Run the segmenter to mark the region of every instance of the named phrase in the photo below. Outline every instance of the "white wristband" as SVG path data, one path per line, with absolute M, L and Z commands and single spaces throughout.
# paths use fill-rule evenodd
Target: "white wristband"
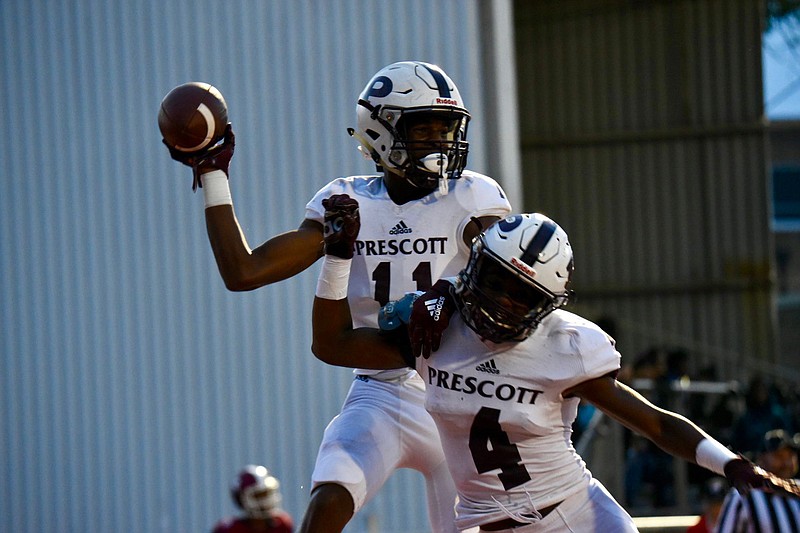
M 205 204 L 205 208 L 221 205 L 232 205 L 232 199 L 227 176 L 222 170 L 215 170 L 201 175 L 202 186 L 204 192 Z
M 717 441 L 711 438 L 705 438 L 698 443 L 696 450 L 696 460 L 697 464 L 717 474 L 725 476 L 724 467 L 727 462 L 738 457 L 738 456 Z
M 325 255 L 319 276 L 315 296 L 322 298 L 332 300 L 340 300 L 346 298 L 347 295 L 350 270 L 352 259 L 345 259 L 329 255 Z

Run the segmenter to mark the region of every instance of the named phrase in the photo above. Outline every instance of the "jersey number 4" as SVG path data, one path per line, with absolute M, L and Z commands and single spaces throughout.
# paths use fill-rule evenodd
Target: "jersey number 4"
M 390 300 L 391 276 L 391 263 L 387 261 L 378 264 L 372 274 L 372 279 L 375 283 L 375 288 L 374 299 L 382 306 L 386 305 Z M 432 284 L 431 262 L 424 261 L 419 263 L 412 273 L 412 279 L 416 284 L 416 290 L 424 292 L 431 288 Z
M 500 410 L 486 407 L 482 407 L 473 421 L 470 431 L 469 447 L 478 473 L 484 473 L 498 469 L 502 470 L 498 476 L 504 487 L 507 490 L 520 485 L 532 479 L 523 464 L 517 446 L 510 442 L 507 434 L 502 428 L 499 422 Z

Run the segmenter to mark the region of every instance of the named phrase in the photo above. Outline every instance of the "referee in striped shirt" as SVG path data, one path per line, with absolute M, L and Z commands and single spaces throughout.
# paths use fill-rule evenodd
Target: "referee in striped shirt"
M 741 495 L 735 489 L 731 489 L 725 500 L 715 529 L 715 533 L 800 533 L 800 498 L 793 498 L 753 488 L 747 495 Z M 766 433 L 757 452 L 756 463 L 763 468 L 783 478 L 791 478 L 796 476 L 798 471 L 798 454 L 794 443 L 784 430 L 778 429 Z

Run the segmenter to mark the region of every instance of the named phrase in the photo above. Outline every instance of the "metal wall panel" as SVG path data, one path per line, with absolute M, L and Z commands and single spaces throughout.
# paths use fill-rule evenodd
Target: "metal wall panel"
M 624 362 L 632 363 L 638 353 L 652 346 L 683 346 L 690 350 L 695 371 L 705 364 L 715 363 L 720 378 L 739 378 L 755 370 L 797 379 L 800 373 L 797 362 L 781 361 L 776 352 L 772 276 L 773 246 L 770 234 L 766 144 L 762 120 L 761 41 L 762 2 L 754 0 L 691 0 L 636 2 L 619 0 L 515 2 L 525 209 L 548 211 L 570 234 L 576 253 L 577 309 L 595 319 L 607 315 L 617 320 Z
M 310 309 L 318 268 L 285 282 L 245 294 L 229 293 L 220 280 L 205 235 L 202 194 L 191 194 L 189 171 L 170 160 L 160 141 L 155 118 L 161 98 L 175 85 L 192 80 L 210 81 L 225 94 L 237 135 L 237 154 L 232 164 L 232 189 L 238 215 L 252 246 L 301 223 L 305 203 L 319 187 L 338 175 L 373 171 L 344 130 L 354 122 L 355 98 L 371 75 L 386 63 L 411 58 L 441 63 L 456 82 L 473 114 L 471 168 L 486 173 L 478 3 L 456 0 L 226 1 L 198 0 L 78 1 L 6 0 L 0 3 L 0 120 L 6 131 L 0 157 L 3 191 L 0 195 L 0 307 L 3 323 L 0 395 L 0 530 L 17 532 L 110 531 L 203 531 L 234 509 L 227 492 L 228 481 L 245 462 L 264 462 L 282 480 L 285 506 L 299 520 L 307 502 L 310 474 L 323 427 L 338 410 L 351 379 L 350 371 L 319 364 L 310 354 Z M 421 475 L 400 471 L 354 521 L 347 531 L 427 531 Z

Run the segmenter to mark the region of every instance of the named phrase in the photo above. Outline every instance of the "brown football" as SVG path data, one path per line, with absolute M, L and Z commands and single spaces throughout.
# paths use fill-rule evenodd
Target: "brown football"
M 217 143 L 223 136 L 228 120 L 228 112 L 227 105 L 220 91 L 210 84 L 201 82 L 190 82 L 175 87 L 162 100 L 158 116 L 158 124 L 162 135 L 167 144 L 180 151 L 189 152 L 200 151 Z

